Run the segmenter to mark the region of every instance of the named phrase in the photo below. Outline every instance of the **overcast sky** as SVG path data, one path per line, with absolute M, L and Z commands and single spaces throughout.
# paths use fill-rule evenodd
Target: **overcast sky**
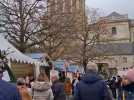
M 86 0 L 86 4 L 88 7 L 95 8 L 99 8 L 104 10 L 102 11 L 107 13 L 105 14 L 108 14 L 114 11 L 115 11 L 122 14 L 128 14 L 129 16 L 129 18 L 134 18 L 134 0 Z

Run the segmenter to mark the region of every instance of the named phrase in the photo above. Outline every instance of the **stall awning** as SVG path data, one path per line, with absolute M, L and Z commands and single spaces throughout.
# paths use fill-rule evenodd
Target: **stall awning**
M 10 43 L 5 39 L 4 38 L 0 36 L 0 50 L 3 51 L 7 51 L 9 54 L 8 53 L 7 58 L 12 60 L 15 61 L 23 63 L 27 63 L 31 64 L 38 63 L 37 61 L 25 55 L 18 50 Z

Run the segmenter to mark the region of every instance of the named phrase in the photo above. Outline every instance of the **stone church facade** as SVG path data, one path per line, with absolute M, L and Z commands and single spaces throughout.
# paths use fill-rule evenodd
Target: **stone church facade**
M 109 69 L 110 68 L 116 68 L 119 70 L 124 70 L 134 66 L 134 43 L 133 45 L 134 39 L 134 20 L 130 19 L 129 18 L 127 14 L 125 14 L 123 15 L 116 12 L 112 12 L 112 13 L 105 17 L 104 18 L 107 22 L 107 28 L 110 34 L 109 33 L 106 37 L 106 41 L 102 36 L 102 40 L 100 41 L 102 45 L 102 48 L 107 48 L 107 54 L 103 56 L 106 56 L 101 58 L 98 59 L 100 60 L 94 60 L 94 62 L 99 63 L 103 63 L 107 65 Z M 64 21 L 59 23 L 65 23 L 73 26 L 73 29 L 77 29 L 77 31 L 83 31 L 84 28 L 83 28 L 85 20 L 85 0 L 49 0 L 48 3 L 49 6 L 48 7 L 47 17 L 53 16 L 51 20 L 55 20 L 55 19 L 60 17 L 61 18 L 57 20 Z M 66 23 L 69 22 L 68 24 Z M 70 23 L 71 22 L 73 23 Z M 104 44 L 106 45 L 103 45 Z
M 119 70 L 126 70 L 132 67 L 134 67 L 134 35 L 134 20 L 130 19 L 129 19 L 127 14 L 123 15 L 120 14 L 116 12 L 114 12 L 109 15 L 105 17 L 103 18 L 105 18 L 107 22 L 107 26 L 106 26 L 110 34 L 108 34 L 106 39 L 105 41 L 103 37 L 103 40 L 101 42 L 102 48 L 107 48 L 107 52 L 106 57 L 103 57 L 98 60 L 94 61 L 97 63 L 105 63 L 107 64 L 109 68 L 117 68 Z
M 48 6 L 47 12 L 49 19 L 52 15 L 53 17 L 53 18 L 61 21 L 63 21 L 59 23 L 64 23 L 64 25 L 66 25 L 68 27 L 74 27 L 72 28 L 78 31 L 82 31 L 82 29 L 84 25 L 84 23 L 83 23 L 85 19 L 84 20 L 85 12 L 85 0 L 48 0 L 47 4 Z

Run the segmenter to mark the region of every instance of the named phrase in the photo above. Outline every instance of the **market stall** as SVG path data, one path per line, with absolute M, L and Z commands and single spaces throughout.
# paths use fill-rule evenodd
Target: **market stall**
M 31 58 L 25 55 L 18 50 L 11 44 L 5 39 L 2 37 L 0 37 L 0 49 L 1 53 L 4 52 L 6 53 L 6 57 L 8 60 L 8 64 L 10 67 L 12 71 L 15 75 L 16 77 L 20 77 L 24 76 L 28 74 L 30 74 L 34 75 L 39 73 L 39 70 L 40 62 L 38 62 L 38 61 Z

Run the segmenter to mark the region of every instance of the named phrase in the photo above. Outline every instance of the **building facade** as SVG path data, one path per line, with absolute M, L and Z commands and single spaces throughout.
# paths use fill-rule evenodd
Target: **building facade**
M 81 31 L 82 30 L 82 26 L 85 26 L 82 24 L 84 24 L 83 22 L 85 14 L 85 0 L 48 0 L 47 4 L 48 6 L 47 10 L 47 14 L 49 17 L 49 18 L 53 16 L 53 19 L 57 19 L 56 22 L 59 20 L 63 22 L 60 22 L 60 24 L 63 23 L 65 25 L 64 28 L 67 27 L 74 27 L 72 28 L 78 31 Z
M 105 19 L 106 21 L 106 26 L 109 34 L 103 35 L 100 38 L 100 43 L 101 43 L 103 48 L 107 48 L 106 55 L 104 54 L 105 57 L 99 58 L 99 60 L 94 60 L 94 62 L 99 63 L 106 63 L 107 66 L 108 64 L 108 68 L 116 68 L 119 70 L 124 70 L 134 66 L 134 43 L 133 45 L 134 39 L 134 20 L 130 19 L 129 18 L 127 14 L 125 14 L 123 15 L 116 12 L 113 12 L 107 16 L 102 19 Z M 55 23 L 61 23 L 60 24 L 61 26 L 63 22 L 63 29 L 67 29 L 68 30 L 69 28 L 77 30 L 78 32 L 83 31 L 85 24 L 85 0 L 48 0 L 47 4 L 48 6 L 47 12 L 48 18 Z M 73 31 L 72 30 L 70 31 L 66 31 L 69 33 Z M 57 29 L 58 24 L 56 26 Z M 59 19 L 60 22 L 58 22 Z M 55 21 L 52 20 L 57 20 Z M 53 26 L 52 28 L 54 29 Z M 102 45 L 105 44 L 107 45 Z
M 126 70 L 130 68 L 134 67 L 134 43 L 133 45 L 134 39 L 134 20 L 130 19 L 129 19 L 127 14 L 123 15 L 120 14 L 116 12 L 114 12 L 109 15 L 103 18 L 107 21 L 106 26 L 109 32 L 110 33 L 105 36 L 106 37 L 104 41 L 103 35 L 100 40 L 101 44 L 101 48 L 103 48 L 107 49 L 106 52 L 106 56 L 105 58 L 103 57 L 98 60 L 94 61 L 97 63 L 107 63 L 108 67 L 111 68 L 117 68 L 119 70 Z

